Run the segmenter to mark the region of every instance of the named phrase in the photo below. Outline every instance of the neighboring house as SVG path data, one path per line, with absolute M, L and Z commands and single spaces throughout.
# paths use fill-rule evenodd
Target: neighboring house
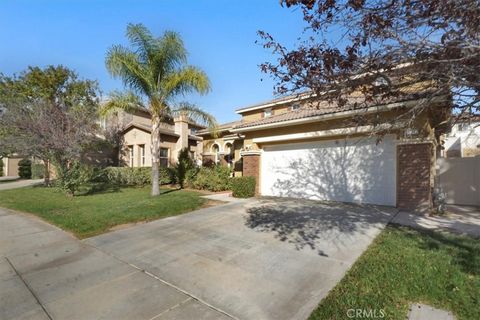
M 434 119 L 428 110 L 416 116 L 413 126 L 407 127 L 396 120 L 417 104 L 420 98 L 408 94 L 394 102 L 358 108 L 351 102 L 342 107 L 317 100 L 314 96 L 304 94 L 277 99 L 243 108 L 235 111 L 241 116 L 241 120 L 220 126 L 219 133 L 214 137 L 207 129 L 198 133 L 204 137 L 204 161 L 242 163 L 242 175 L 257 177 L 257 194 L 265 196 L 298 197 L 310 199 L 368 203 L 406 208 L 426 209 L 431 207 L 435 171 L 434 166 L 440 132 L 435 131 L 436 125 L 447 118 L 450 111 L 450 100 L 446 97 L 439 97 L 433 101 L 431 107 L 445 109 L 445 119 Z M 380 142 L 370 133 L 381 128 L 387 133 Z M 352 122 L 353 117 L 363 117 L 365 125 Z M 367 123 L 378 123 L 375 128 Z
M 133 113 L 128 113 L 120 111 L 106 120 L 102 125 L 107 130 L 119 130 L 121 137 L 119 155 L 121 165 L 132 167 L 148 167 L 152 165 L 151 146 L 151 116 L 149 112 L 145 110 L 140 110 Z M 167 167 L 175 163 L 179 151 L 184 148 L 189 148 L 192 158 L 199 162 L 201 162 L 202 138 L 196 135 L 197 130 L 205 129 L 204 127 L 194 123 L 185 117 L 179 117 L 163 123 L 162 122 L 160 153 L 160 166 Z
M 444 135 L 444 150 L 442 151 L 442 155 L 447 158 L 458 157 L 465 157 L 480 156 L 480 115 L 474 119 L 453 119 L 454 124 L 451 127 L 451 131 Z
M 13 157 L 8 157 L 2 158 L 3 164 L 3 176 L 9 177 L 13 177 L 18 176 L 18 168 L 19 168 L 18 164 L 23 158 L 24 157 L 19 157 L 11 156 Z
M 203 165 L 216 164 L 220 164 L 227 165 L 233 168 L 236 176 L 241 176 L 243 169 L 241 161 L 241 152 L 244 146 L 243 143 L 243 136 L 237 133 L 233 133 L 231 130 L 236 126 L 241 124 L 241 121 L 236 121 L 234 122 L 226 123 L 218 126 L 213 134 L 212 130 L 206 129 L 200 130 L 197 134 L 203 137 L 207 143 L 204 142 L 203 147 L 203 153 L 202 155 Z

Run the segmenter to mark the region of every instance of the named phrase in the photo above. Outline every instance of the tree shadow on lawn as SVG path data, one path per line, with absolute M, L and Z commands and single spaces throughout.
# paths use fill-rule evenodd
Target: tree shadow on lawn
M 97 183 L 84 186 L 82 190 L 74 196 L 84 196 L 101 194 L 105 194 L 122 192 L 122 188 L 136 188 L 140 189 L 146 186 L 140 186 L 118 185 L 106 183 Z M 163 195 L 182 190 L 179 188 L 170 188 L 166 189 L 160 189 L 160 195 Z
M 113 184 L 105 183 L 92 183 L 94 184 L 90 184 L 82 186 L 81 186 L 80 190 L 74 195 L 77 196 L 86 196 L 100 194 L 105 194 L 121 192 L 121 186 Z
M 424 229 L 412 231 L 415 229 L 407 227 L 403 227 L 397 224 L 393 224 L 390 226 L 405 230 L 405 228 L 412 230 L 406 233 L 408 237 L 412 238 L 420 235 L 422 241 L 417 241 L 419 248 L 426 250 L 447 250 L 449 254 L 453 259 L 454 263 L 460 266 L 464 272 L 474 275 L 480 275 L 480 239 L 464 235 L 460 235 L 456 233 L 450 233 L 446 231 L 436 231 Z
M 392 208 L 372 205 L 362 205 L 345 203 L 283 198 L 264 197 L 255 205 L 247 209 L 245 224 L 250 228 L 267 233 L 273 233 L 276 239 L 293 244 L 298 251 L 306 247 L 318 252 L 319 255 L 328 256 L 320 247 L 331 244 L 338 247 L 348 245 L 355 241 L 354 234 L 365 233 L 373 226 L 378 227 L 388 222 L 396 211 Z

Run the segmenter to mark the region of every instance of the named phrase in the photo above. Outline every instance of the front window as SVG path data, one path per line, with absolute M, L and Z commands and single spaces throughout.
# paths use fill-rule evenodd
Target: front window
M 134 150 L 133 145 L 129 146 L 128 146 L 129 162 L 129 166 L 132 167 L 133 167 L 134 159 Z
M 141 166 L 145 166 L 145 145 L 141 145 L 139 146 L 140 150 L 140 154 L 141 158 L 140 160 L 141 162 Z
M 169 149 L 167 148 L 160 148 L 160 166 L 163 167 L 168 167 L 169 165 Z

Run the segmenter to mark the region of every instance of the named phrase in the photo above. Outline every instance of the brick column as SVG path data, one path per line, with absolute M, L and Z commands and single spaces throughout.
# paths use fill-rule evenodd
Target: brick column
M 429 142 L 425 143 L 419 143 L 399 144 L 397 147 L 397 207 L 404 209 L 411 210 L 420 213 L 428 213 L 432 207 L 432 177 L 433 145 Z
M 260 151 L 246 151 L 241 153 L 243 160 L 243 169 L 242 176 L 251 176 L 255 177 L 256 181 L 256 189 L 255 191 L 256 195 L 260 195 L 260 158 L 261 154 Z
M 215 164 L 214 158 L 216 158 L 212 155 L 203 155 L 202 158 L 202 166 L 211 166 Z

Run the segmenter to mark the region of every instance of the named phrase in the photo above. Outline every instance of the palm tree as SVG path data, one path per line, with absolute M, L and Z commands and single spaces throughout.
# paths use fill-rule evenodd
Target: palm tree
M 106 66 L 109 72 L 113 77 L 121 79 L 128 91 L 124 93 L 113 92 L 109 100 L 102 108 L 103 116 L 115 109 L 121 109 L 129 111 L 144 107 L 149 110 L 152 116 L 151 150 L 152 156 L 152 196 L 159 195 L 159 158 L 161 137 L 160 132 L 161 123 L 180 115 L 188 116 L 191 120 L 213 127 L 217 126 L 214 117 L 192 104 L 185 102 L 178 102 L 177 97 L 194 92 L 205 94 L 210 90 L 210 84 L 207 75 L 201 70 L 194 66 L 187 65 L 187 53 L 182 40 L 177 33 L 170 31 L 165 32 L 161 37 L 154 37 L 148 29 L 141 24 L 128 24 L 126 34 L 132 48 L 116 44 L 109 49 L 106 56 Z

